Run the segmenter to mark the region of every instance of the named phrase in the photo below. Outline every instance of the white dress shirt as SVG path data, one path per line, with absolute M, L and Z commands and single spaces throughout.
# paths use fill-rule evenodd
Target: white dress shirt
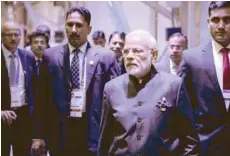
M 219 44 L 213 40 L 212 39 L 213 55 L 214 59 L 214 63 L 216 71 L 218 82 L 222 92 L 223 94 L 223 54 L 224 53 L 220 52 L 220 50 L 225 47 L 223 47 Z M 225 100 L 226 108 L 228 109 L 230 101 L 229 100 Z M 230 44 L 225 48 L 229 48 L 230 50 Z M 229 60 L 230 58 L 230 51 L 228 54 Z
M 19 89 L 19 91 L 21 99 L 21 106 L 26 105 L 26 97 L 25 84 L 25 80 L 24 69 L 23 69 L 21 61 L 19 55 L 19 54 L 17 49 L 15 53 L 16 59 L 18 61 L 15 61 L 16 67 L 17 69 L 19 66 L 19 80 L 16 87 L 20 88 Z M 11 52 L 2 44 L 2 48 L 4 57 L 6 62 L 6 66 L 8 70 L 8 74 L 9 76 L 10 62 L 11 60 L 10 55 L 13 53 Z M 12 86 L 10 86 L 11 88 L 12 90 Z M 13 96 L 12 94 L 11 97 Z
M 80 63 L 79 61 L 80 69 L 80 82 L 82 82 L 83 77 L 86 72 L 85 70 L 83 74 L 83 70 L 82 72 L 83 68 L 83 63 L 84 53 L 86 53 L 87 47 L 87 41 L 86 43 L 82 45 L 82 46 L 78 48 L 80 51 L 81 52 L 78 52 L 79 59 Z M 77 48 L 75 48 L 71 45 L 68 43 L 70 54 L 69 58 L 70 62 L 70 68 L 71 66 L 74 55 L 74 52 L 73 51 Z
M 170 59 L 169 58 L 170 62 L 170 73 L 176 75 L 177 75 L 177 70 L 178 72 L 179 65 L 177 65 Z

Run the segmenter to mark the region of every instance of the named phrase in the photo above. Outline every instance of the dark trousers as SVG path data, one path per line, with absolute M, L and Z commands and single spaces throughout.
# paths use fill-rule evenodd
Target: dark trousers
M 51 156 L 96 156 L 96 153 L 92 153 L 88 151 L 88 142 L 87 123 L 87 119 L 85 116 L 82 118 L 76 119 L 64 117 L 60 119 L 59 122 L 50 122 L 50 124 L 57 128 L 56 131 L 54 130 L 55 129 L 51 130 L 51 126 L 48 127 L 50 127 L 48 139 L 49 145 L 48 149 Z M 58 131 L 57 131 L 58 128 L 60 130 Z
M 13 154 L 15 156 L 29 156 L 30 154 L 30 150 L 32 135 L 32 122 L 28 106 L 23 106 L 23 107 L 17 109 L 15 112 L 17 116 L 16 120 L 13 120 L 12 124 L 8 125 L 6 122 L 5 124 L 2 120 L 1 127 L 2 125 L 2 130 L 1 135 L 2 133 L 1 150 L 1 155 L 4 156 L 9 156 L 10 154 L 10 147 L 12 144 Z

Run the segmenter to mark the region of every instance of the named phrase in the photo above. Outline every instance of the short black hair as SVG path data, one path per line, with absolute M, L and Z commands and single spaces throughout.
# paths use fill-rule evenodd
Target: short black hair
M 209 6 L 208 10 L 209 16 L 211 15 L 211 11 L 218 8 L 224 8 L 228 7 L 229 9 L 230 5 L 230 1 L 212 1 Z
M 70 14 L 74 12 L 77 12 L 83 16 L 85 20 L 88 24 L 89 26 L 90 24 L 91 18 L 91 14 L 88 9 L 87 9 L 84 7 L 79 6 L 75 6 L 71 8 L 67 11 L 66 16 L 66 20 Z
M 32 40 L 33 38 L 41 36 L 45 38 L 47 45 L 49 41 L 47 34 L 46 36 L 45 32 L 37 31 L 35 31 L 31 34 L 30 39 L 30 43 L 32 43 Z
M 125 41 L 126 33 L 119 31 L 115 31 L 110 35 L 108 43 L 109 41 L 109 44 L 113 36 L 118 35 L 121 39 Z
M 169 37 L 169 41 L 171 38 L 178 37 L 184 37 L 186 44 L 186 48 L 188 45 L 188 41 L 187 36 L 180 32 L 178 32 L 173 34 Z
M 97 31 L 96 31 L 93 33 L 92 38 L 93 40 L 97 40 L 99 38 L 103 38 L 105 41 L 105 33 L 103 31 L 99 30 Z

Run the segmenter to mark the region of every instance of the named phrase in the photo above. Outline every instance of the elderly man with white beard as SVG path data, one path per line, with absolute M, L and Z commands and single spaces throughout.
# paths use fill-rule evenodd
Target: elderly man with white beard
M 141 30 L 137 30 L 127 34 L 126 41 L 123 51 L 124 62 L 127 73 L 110 81 L 105 85 L 103 103 L 103 108 L 100 133 L 98 156 L 131 156 L 135 155 L 154 156 L 162 156 L 197 155 L 199 152 L 199 142 L 198 137 L 194 129 L 194 120 L 192 114 L 190 105 L 185 92 L 182 79 L 174 75 L 164 72 L 158 72 L 151 63 L 156 59 L 157 53 L 156 42 L 149 32 Z

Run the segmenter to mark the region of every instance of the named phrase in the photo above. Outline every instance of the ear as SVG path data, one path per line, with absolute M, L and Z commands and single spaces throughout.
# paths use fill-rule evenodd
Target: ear
M 155 63 L 157 59 L 158 54 L 158 50 L 157 49 L 153 49 L 151 52 L 152 58 L 152 62 Z
M 208 26 L 209 28 L 210 19 L 208 16 L 207 19 Z
M 88 27 L 88 34 L 90 34 L 92 29 L 92 26 L 90 24 Z

